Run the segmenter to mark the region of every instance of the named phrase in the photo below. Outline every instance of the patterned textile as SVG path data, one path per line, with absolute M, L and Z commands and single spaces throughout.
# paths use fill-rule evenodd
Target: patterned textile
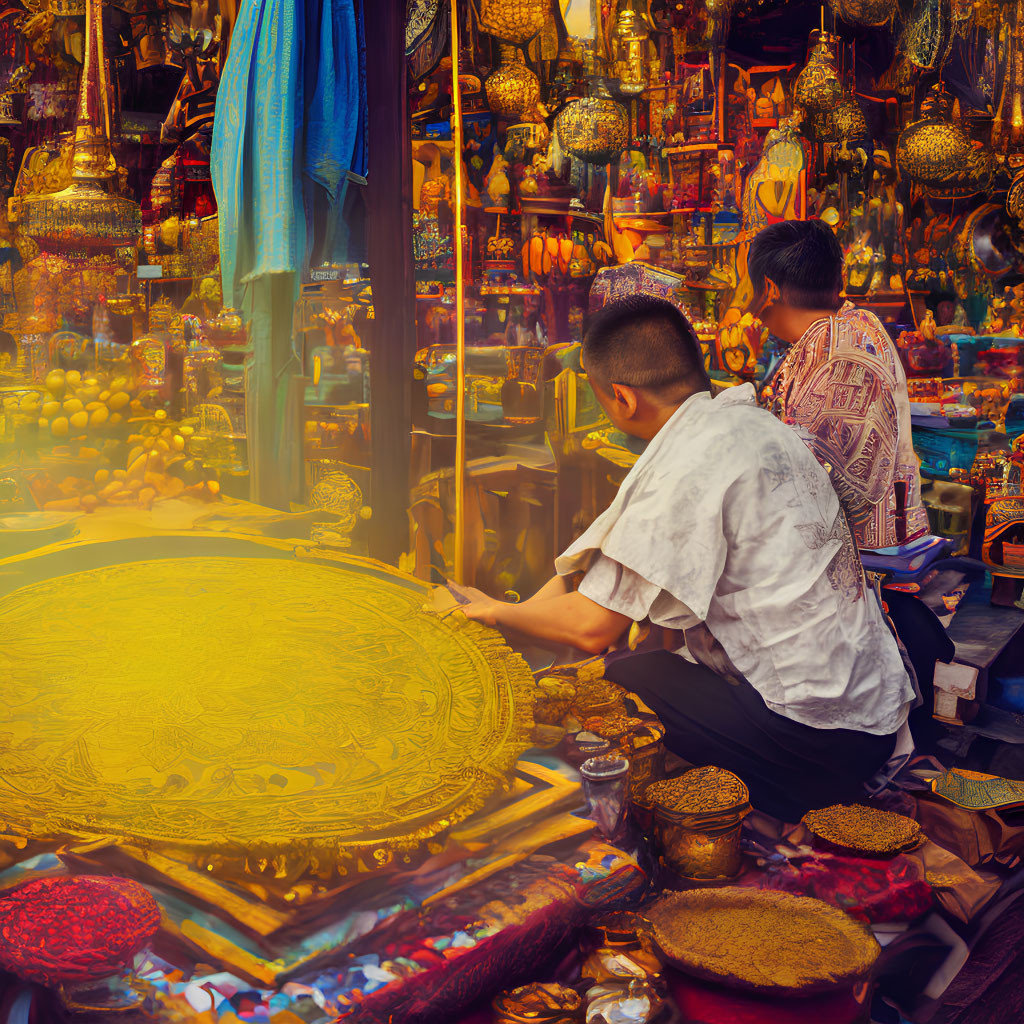
M 720 647 L 735 668 L 757 690 L 771 711 L 815 729 L 846 728 L 884 736 L 900 729 L 914 694 L 894 640 L 884 623 L 877 600 L 866 589 L 853 541 L 829 478 L 794 433 L 755 405 L 753 386 L 744 383 L 713 398 L 706 392 L 690 396 L 656 435 L 625 478 L 610 506 L 555 563 L 558 573 L 586 571 L 579 593 L 630 618 L 688 634 L 682 656 L 702 661 Z M 690 643 L 694 628 L 703 621 L 717 645 Z
M 761 400 L 776 416 L 795 427 L 827 471 L 841 500 L 858 548 L 871 550 L 899 545 L 928 531 L 928 519 L 920 497 L 919 461 L 913 449 L 909 401 L 905 374 L 896 347 L 875 315 L 846 302 L 834 318 L 816 321 L 792 348 L 762 391 Z
M 157 931 L 161 911 L 150 894 L 138 884 L 127 879 L 85 876 L 37 879 L 0 896 L 0 967 L 25 979 L 50 986 L 100 979 L 127 967 Z

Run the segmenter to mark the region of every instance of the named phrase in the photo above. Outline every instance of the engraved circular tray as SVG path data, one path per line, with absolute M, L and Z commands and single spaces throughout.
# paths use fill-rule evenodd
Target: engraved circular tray
M 688 974 L 734 988 L 771 994 L 808 995 L 855 983 L 867 977 L 880 951 L 877 941 L 866 928 L 836 908 L 818 900 L 777 891 L 732 887 L 671 893 L 644 911 L 655 945 L 666 959 Z
M 113 839 L 146 846 L 337 855 L 354 850 L 383 865 L 390 850 L 414 848 L 477 810 L 502 786 L 519 755 L 530 746 L 529 670 L 496 633 L 458 616 L 446 620 L 423 610 L 429 592 L 422 583 L 366 559 L 298 557 L 290 545 L 224 537 L 203 540 L 178 536 L 78 546 L 0 565 L 0 661 L 5 691 L 0 713 L 0 816 L 8 831 L 32 838 Z

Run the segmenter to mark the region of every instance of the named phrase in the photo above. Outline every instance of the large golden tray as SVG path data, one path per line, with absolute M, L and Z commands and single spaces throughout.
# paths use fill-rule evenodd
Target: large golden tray
M 459 617 L 444 620 L 424 610 L 428 590 L 417 581 L 366 559 L 313 557 L 287 545 L 248 538 L 180 536 L 81 545 L 0 564 L 0 665 L 4 691 L 0 725 L 0 830 L 30 838 L 106 839 L 153 847 L 183 847 L 206 853 L 357 859 L 367 868 L 386 864 L 397 849 L 412 849 L 479 809 L 500 787 L 531 739 L 530 670 L 492 631 Z

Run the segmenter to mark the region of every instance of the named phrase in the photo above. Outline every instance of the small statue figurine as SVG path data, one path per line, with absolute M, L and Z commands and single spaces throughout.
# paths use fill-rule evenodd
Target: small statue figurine
M 500 152 L 496 152 L 490 169 L 484 180 L 485 189 L 490 199 L 492 208 L 508 209 L 509 205 L 511 188 L 507 173 L 508 163 Z

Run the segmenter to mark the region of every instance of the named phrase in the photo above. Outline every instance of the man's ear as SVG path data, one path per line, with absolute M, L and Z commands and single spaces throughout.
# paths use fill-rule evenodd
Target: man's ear
M 620 407 L 620 413 L 624 419 L 631 419 L 636 415 L 639 403 L 639 396 L 637 390 L 627 385 L 619 384 L 612 384 L 612 393 L 616 402 Z

